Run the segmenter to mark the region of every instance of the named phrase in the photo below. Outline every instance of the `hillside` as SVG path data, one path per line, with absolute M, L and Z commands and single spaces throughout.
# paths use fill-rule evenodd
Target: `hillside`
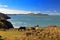
M 0 36 L 2 36 L 0 39 L 7 40 L 60 40 L 60 28 L 55 26 L 54 27 L 50 26 L 43 28 L 38 27 L 40 28 L 37 30 L 28 30 L 28 29 L 24 31 L 25 30 L 21 31 L 22 30 L 18 31 L 18 29 L 11 29 L 4 31 L 0 30 Z

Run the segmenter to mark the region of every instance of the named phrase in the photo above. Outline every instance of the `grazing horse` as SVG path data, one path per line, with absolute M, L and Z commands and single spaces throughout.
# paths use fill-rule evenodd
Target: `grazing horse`
M 35 30 L 35 28 L 33 27 L 31 27 L 31 30 Z
M 23 26 L 19 27 L 18 31 L 20 30 L 23 31 L 21 30 L 26 30 L 26 27 L 21 27 Z
M 35 27 L 30 27 L 27 29 L 28 31 L 33 30 L 34 32 L 35 28 Z

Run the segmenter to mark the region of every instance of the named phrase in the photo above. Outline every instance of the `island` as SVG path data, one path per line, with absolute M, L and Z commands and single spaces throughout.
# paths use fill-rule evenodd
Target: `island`
M 38 14 L 33 13 L 29 13 L 25 15 L 27 15 L 38 16 L 50 16 L 48 14 L 36 13 Z

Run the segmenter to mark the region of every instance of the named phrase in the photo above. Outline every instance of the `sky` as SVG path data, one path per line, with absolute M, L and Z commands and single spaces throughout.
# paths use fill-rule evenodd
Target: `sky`
M 34 13 L 40 13 L 52 15 L 60 15 L 60 0 L 0 0 L 0 12 L 2 12 L 8 14 L 25 14 L 33 12 Z

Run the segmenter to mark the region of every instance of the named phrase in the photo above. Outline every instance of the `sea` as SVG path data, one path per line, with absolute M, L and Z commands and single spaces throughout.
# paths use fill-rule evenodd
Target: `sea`
M 36 16 L 32 15 L 34 16 L 30 15 L 26 15 L 14 14 L 16 15 L 12 14 L 7 16 L 11 17 L 12 18 L 7 20 L 10 21 L 13 25 L 15 28 L 19 28 L 21 26 L 32 27 L 38 25 L 41 27 L 45 27 L 49 25 L 56 25 L 60 26 L 60 16 L 51 16 L 53 15 L 49 16 L 40 16 L 36 15 L 38 16 L 34 15 Z

